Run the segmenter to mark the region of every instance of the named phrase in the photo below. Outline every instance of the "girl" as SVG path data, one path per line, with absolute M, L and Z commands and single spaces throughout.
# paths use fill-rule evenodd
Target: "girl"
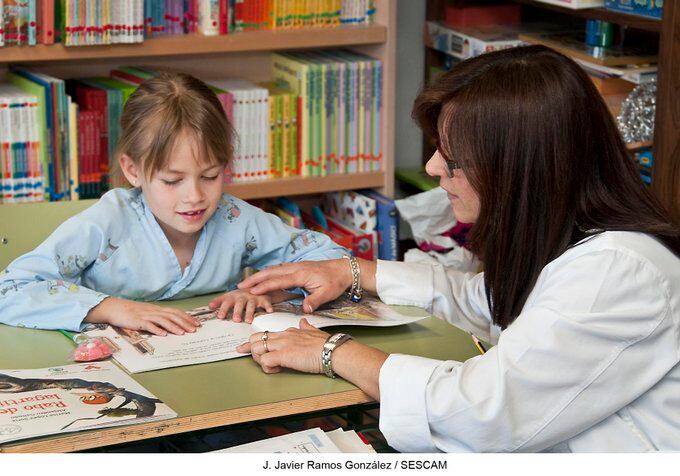
M 121 119 L 121 137 L 116 154 L 124 176 L 135 188 L 110 190 L 93 206 L 68 220 L 34 251 L 16 259 L 0 276 L 0 322 L 12 325 L 38 328 L 80 330 L 82 323 L 107 323 L 125 328 L 143 330 L 159 335 L 193 332 L 200 323 L 182 311 L 141 302 L 184 298 L 196 295 L 232 290 L 210 303 L 221 319 L 233 307 L 233 319 L 251 321 L 256 307 L 271 311 L 271 304 L 289 297 L 288 292 L 259 297 L 234 288 L 245 266 L 259 268 L 288 261 L 340 258 L 347 252 L 322 234 L 286 227 L 280 219 L 223 192 L 224 172 L 232 154 L 232 129 L 216 96 L 203 82 L 186 74 L 161 74 L 139 86 L 126 103 Z
M 286 367 L 313 373 L 328 367 L 380 401 L 380 427 L 389 444 L 400 451 L 680 451 L 680 229 L 644 186 L 603 100 L 583 70 L 570 59 L 546 47 L 534 46 L 489 53 L 461 63 L 420 94 L 414 106 L 414 118 L 439 147 L 425 167 L 446 191 L 457 218 L 472 223 L 473 250 L 484 259 L 485 273 L 465 274 L 439 265 L 361 261 L 354 273 L 345 260 L 286 265 L 254 275 L 239 286 L 257 293 L 301 285 L 313 293 L 305 299 L 308 310 L 339 295 L 358 277 L 362 287 L 390 303 L 422 306 L 454 325 L 497 345 L 484 354 L 464 362 L 435 360 L 383 352 L 337 335 L 332 336 L 307 325 L 280 333 L 256 334 L 240 350 L 249 351 L 267 373 Z

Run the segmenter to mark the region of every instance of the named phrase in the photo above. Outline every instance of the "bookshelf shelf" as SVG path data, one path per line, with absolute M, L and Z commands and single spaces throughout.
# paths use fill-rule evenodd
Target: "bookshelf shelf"
M 137 58 L 245 52 L 285 50 L 308 48 L 312 47 L 317 48 L 383 44 L 387 39 L 387 28 L 381 24 L 369 26 L 351 26 L 336 28 L 325 28 L 271 31 L 267 30 L 246 32 L 218 36 L 182 35 L 147 39 L 143 43 L 90 46 L 37 45 L 32 47 L 23 46 L 19 47 L 13 46 L 0 48 L 0 63 L 25 63 L 86 60 L 95 59 Z
M 341 174 L 315 178 L 304 178 L 296 177 L 255 182 L 230 184 L 225 186 L 225 191 L 244 200 L 290 196 L 367 188 L 373 188 L 382 187 L 385 182 L 385 172 L 365 172 L 363 173 Z
M 660 20 L 649 17 L 645 17 L 613 11 L 602 8 L 572 9 L 542 2 L 535 0 L 513 0 L 517 3 L 583 18 L 601 20 L 628 26 L 632 28 L 656 32 L 660 32 L 662 24 Z

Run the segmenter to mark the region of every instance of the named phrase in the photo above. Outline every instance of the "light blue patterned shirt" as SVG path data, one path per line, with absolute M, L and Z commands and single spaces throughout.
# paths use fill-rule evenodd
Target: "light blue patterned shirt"
M 66 221 L 33 251 L 14 260 L 0 275 L 0 322 L 11 325 L 37 328 L 79 330 L 89 310 L 109 296 L 141 301 L 179 299 L 234 289 L 241 277 L 242 269 L 249 266 L 259 269 L 283 262 L 332 259 L 348 254 L 347 250 L 335 244 L 325 235 L 308 230 L 301 230 L 287 226 L 279 218 L 230 195 L 224 194 L 216 211 L 203 228 L 190 263 L 183 272 L 174 252 L 139 189 L 114 189 L 105 194 L 96 204 Z

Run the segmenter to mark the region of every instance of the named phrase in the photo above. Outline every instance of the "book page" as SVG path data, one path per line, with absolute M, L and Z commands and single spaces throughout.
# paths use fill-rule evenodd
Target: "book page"
M 313 325 L 318 328 L 342 325 L 354 325 L 372 327 L 387 327 L 413 323 L 428 317 L 425 313 L 418 316 L 414 316 L 403 314 L 383 303 L 375 297 L 365 296 L 360 303 L 355 303 L 344 296 L 324 305 L 311 314 L 306 313 L 302 310 L 302 306 L 290 302 L 275 304 L 273 313 L 257 313 L 252 325 L 253 329 L 257 331 L 281 331 L 291 327 L 298 328 L 300 319 L 305 318 Z
M 340 451 L 326 434 L 319 427 L 302 431 L 271 438 L 233 447 L 215 451 L 221 453 L 326 453 L 340 453 Z
M 344 297 L 321 306 L 312 314 L 303 313 L 301 305 L 291 302 L 274 304 L 274 313 L 258 312 L 252 324 L 232 322 L 229 314 L 225 320 L 216 319 L 216 312 L 206 307 L 197 308 L 187 312 L 201 321 L 202 325 L 196 332 L 177 335 L 156 336 L 147 332 L 124 329 L 106 325 L 92 325 L 84 332 L 89 338 L 103 338 L 113 348 L 113 358 L 132 373 L 238 358 L 247 355 L 236 351 L 237 346 L 247 341 L 252 333 L 265 331 L 278 332 L 291 327 L 299 328 L 300 319 L 307 318 L 311 324 L 319 328 L 340 325 L 355 325 L 373 327 L 386 327 L 412 323 L 427 317 L 426 313 L 416 316 L 402 314 L 373 297 L 366 297 L 357 304 Z
M 240 357 L 248 354 L 236 353 L 236 347 L 245 342 L 254 331 L 249 324 L 217 319 L 214 312 L 202 307 L 189 312 L 201 321 L 202 325 L 195 332 L 182 335 L 169 334 L 165 336 L 156 336 L 146 332 L 123 329 L 106 325 L 98 326 L 85 332 L 86 336 L 103 338 L 114 348 L 113 358 L 132 373 L 217 361 Z
M 93 362 L 40 369 L 20 370 L 0 370 L 0 443 L 44 435 L 77 431 L 87 429 L 137 423 L 175 417 L 176 413 L 150 393 L 111 362 Z

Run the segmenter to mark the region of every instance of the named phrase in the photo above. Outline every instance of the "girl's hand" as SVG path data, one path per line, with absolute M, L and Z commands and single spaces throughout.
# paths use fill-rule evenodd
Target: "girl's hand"
M 164 307 L 149 303 L 138 302 L 112 297 L 108 297 L 98 305 L 91 309 L 85 318 L 85 322 L 96 323 L 105 323 L 126 329 L 146 331 L 154 335 L 165 336 L 168 332 L 178 335 L 182 335 L 188 332 L 194 333 L 200 325 L 199 321 L 180 310 Z
M 265 333 L 255 333 L 250 336 L 249 341 L 237 347 L 237 351 L 243 353 L 251 353 L 254 360 L 260 365 L 265 373 L 275 373 L 280 372 L 282 368 L 286 368 L 309 373 L 322 373 L 321 354 L 324 344 L 330 335 L 312 326 L 306 319 L 301 319 L 300 324 L 300 329 L 290 328 L 282 332 L 268 332 L 267 345 L 267 351 L 262 338 Z
M 259 295 L 273 291 L 298 287 L 305 288 L 310 294 L 303 300 L 303 310 L 310 313 L 321 305 L 338 297 L 352 284 L 352 277 L 350 267 L 345 259 L 322 261 L 310 261 L 294 263 L 287 263 L 265 269 L 256 273 L 237 285 L 239 289 L 247 290 L 254 294 Z
M 235 322 L 241 322 L 243 317 L 245 317 L 245 322 L 250 324 L 253 320 L 255 311 L 258 307 L 268 312 L 273 312 L 272 302 L 270 296 L 266 295 L 255 295 L 243 290 L 236 290 L 226 293 L 216 298 L 207 305 L 212 309 L 218 309 L 217 317 L 224 320 L 229 310 L 233 308 L 232 319 Z

